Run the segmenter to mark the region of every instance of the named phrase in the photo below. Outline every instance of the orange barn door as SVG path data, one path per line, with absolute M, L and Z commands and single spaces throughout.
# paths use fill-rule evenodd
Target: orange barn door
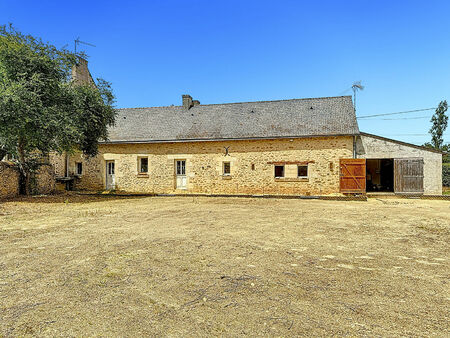
M 366 159 L 340 159 L 340 193 L 353 193 L 366 194 Z

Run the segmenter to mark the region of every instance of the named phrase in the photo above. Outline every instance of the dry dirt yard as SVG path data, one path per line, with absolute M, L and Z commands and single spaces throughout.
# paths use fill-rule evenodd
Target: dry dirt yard
M 0 336 L 142 336 L 219 336 L 267 335 L 284 336 L 445 336 L 449 334 L 449 251 L 450 201 L 392 199 L 351 202 L 308 200 L 178 197 L 128 198 L 60 196 L 17 200 L 0 204 Z

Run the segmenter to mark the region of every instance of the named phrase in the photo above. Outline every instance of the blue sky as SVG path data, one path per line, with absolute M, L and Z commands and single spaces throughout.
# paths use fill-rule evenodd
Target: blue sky
M 93 77 L 102 77 L 111 82 L 117 97 L 117 107 L 139 107 L 181 104 L 181 95 L 187 93 L 204 103 L 216 103 L 346 95 L 352 94 L 349 89 L 354 81 L 361 80 L 366 88 L 357 95 L 357 115 L 378 114 L 434 107 L 443 99 L 450 99 L 450 1 L 274 1 L 233 1 L 82 1 L 22 1 L 0 0 L 0 24 L 13 23 L 19 31 L 41 37 L 57 46 L 68 44 L 73 49 L 73 40 L 78 37 L 97 46 L 84 48 L 90 57 L 89 64 Z M 422 117 L 420 119 L 396 120 L 360 119 L 360 130 L 419 144 L 428 141 L 429 118 L 433 111 L 390 116 L 384 118 Z M 450 143 L 450 128 L 446 132 L 445 141 Z

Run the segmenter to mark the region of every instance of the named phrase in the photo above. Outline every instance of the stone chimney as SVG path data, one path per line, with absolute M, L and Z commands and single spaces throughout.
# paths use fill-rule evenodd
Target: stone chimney
M 72 80 L 75 84 L 82 85 L 95 85 L 95 83 L 92 77 L 88 68 L 88 61 L 80 57 L 79 56 L 77 63 L 73 66 L 72 71 Z
M 182 99 L 183 107 L 185 110 L 188 110 L 194 106 L 200 105 L 200 101 L 196 100 L 193 100 L 191 96 L 186 94 L 184 95 L 182 95 Z
M 193 105 L 193 100 L 191 96 L 186 94 L 184 95 L 182 95 L 182 99 L 183 107 L 185 110 L 189 110 Z

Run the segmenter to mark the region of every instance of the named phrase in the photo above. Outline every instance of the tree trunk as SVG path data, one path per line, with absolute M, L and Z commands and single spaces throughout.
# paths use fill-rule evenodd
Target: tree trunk
M 20 194 L 30 195 L 30 172 L 27 163 L 26 164 L 25 149 L 23 140 L 19 140 L 18 149 L 19 164 L 20 178 Z
M 5 150 L 1 148 L 0 149 L 0 161 L 3 160 L 3 159 L 7 154 L 6 150 Z

